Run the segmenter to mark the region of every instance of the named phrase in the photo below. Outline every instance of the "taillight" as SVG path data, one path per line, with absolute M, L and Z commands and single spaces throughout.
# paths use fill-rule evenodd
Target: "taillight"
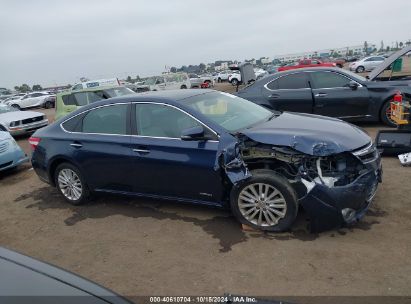
M 40 143 L 41 139 L 37 137 L 30 137 L 29 139 L 29 143 L 32 150 L 34 151 L 38 145 Z

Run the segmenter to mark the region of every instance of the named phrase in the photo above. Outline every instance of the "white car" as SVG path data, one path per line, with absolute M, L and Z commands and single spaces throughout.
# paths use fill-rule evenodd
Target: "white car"
M 121 84 L 118 78 L 112 78 L 108 79 L 100 79 L 96 80 L 86 81 L 73 85 L 72 90 L 78 90 L 95 87 L 104 86 L 120 86 Z
M 13 107 L 4 104 L 0 104 L 0 131 L 8 131 L 12 135 L 19 135 L 33 132 L 39 129 L 48 125 L 48 119 L 43 113 L 31 111 L 21 111 Z
M 160 76 L 156 76 L 150 77 L 145 80 L 143 84 L 137 86 L 137 92 L 152 91 L 170 90 L 181 89 L 186 89 L 191 88 L 191 83 L 189 78 L 186 73 L 167 73 L 169 74 L 164 74 Z
M 235 70 L 234 69 L 230 75 L 229 74 L 228 81 L 234 86 L 235 86 L 239 83 L 241 83 L 241 75 L 239 71 Z M 257 78 L 253 80 L 256 80 L 268 75 L 268 72 L 260 68 L 254 68 L 254 72 L 256 77 Z
M 349 69 L 358 73 L 361 73 L 367 71 L 371 71 L 385 60 L 385 57 L 381 56 L 369 56 L 356 61 L 349 64 Z
M 38 107 L 42 107 L 48 97 L 52 96 L 53 95 L 47 92 L 32 92 L 20 97 L 20 98 L 16 99 L 12 99 L 4 102 L 4 104 L 8 105 L 17 109 L 22 109 Z
M 220 82 L 228 81 L 229 75 L 232 74 L 232 71 L 222 71 L 224 72 L 219 72 L 215 77 L 217 81 L 217 82 L 221 83 Z

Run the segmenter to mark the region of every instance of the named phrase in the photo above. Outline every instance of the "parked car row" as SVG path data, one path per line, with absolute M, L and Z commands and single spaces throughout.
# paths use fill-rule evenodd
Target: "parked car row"
M 50 108 L 54 106 L 55 102 L 55 94 L 48 92 L 32 92 L 25 94 L 18 94 L 10 97 L 6 99 L 1 102 L 3 104 L 8 105 L 17 109 L 26 109 L 38 107 Z

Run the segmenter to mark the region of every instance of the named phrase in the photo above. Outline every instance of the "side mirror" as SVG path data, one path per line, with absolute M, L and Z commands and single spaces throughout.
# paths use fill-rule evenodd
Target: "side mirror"
M 182 131 L 181 138 L 182 140 L 189 141 L 202 140 L 206 139 L 204 135 L 204 128 L 201 126 L 197 126 L 195 127 L 189 128 Z
M 358 83 L 354 81 L 350 81 L 348 85 L 348 87 L 352 89 L 352 90 L 356 90 L 357 89 L 359 85 Z

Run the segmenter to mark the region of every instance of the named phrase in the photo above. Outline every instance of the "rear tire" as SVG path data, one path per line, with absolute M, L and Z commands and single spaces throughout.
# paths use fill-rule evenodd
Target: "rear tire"
M 55 184 L 58 190 L 62 195 L 66 201 L 73 205 L 79 205 L 83 204 L 87 201 L 90 196 L 90 193 L 83 177 L 81 173 L 78 168 L 73 165 L 69 163 L 62 163 L 56 168 L 54 176 L 55 180 Z
M 241 183 L 233 187 L 231 191 L 230 202 L 232 212 L 240 222 L 253 228 L 266 231 L 279 232 L 285 231 L 289 229 L 297 216 L 298 206 L 296 193 L 287 179 L 271 170 L 265 169 L 252 170 L 252 177 Z
M 383 123 L 388 126 L 393 127 L 397 127 L 397 124 L 391 119 L 390 114 L 391 114 L 390 107 L 390 100 L 388 101 L 386 101 L 382 107 L 380 113 L 380 118 L 382 122 Z
M 363 73 L 365 70 L 366 69 L 362 66 L 358 66 L 356 69 L 356 73 Z
M 46 109 L 50 109 L 52 106 L 50 101 L 46 101 L 44 105 L 45 110 Z
M 235 78 L 234 77 L 231 81 L 231 83 L 233 86 L 237 86 L 238 82 L 239 81 Z
M 20 106 L 16 104 L 13 104 L 10 106 L 18 110 L 21 110 L 21 107 Z
M 186 85 L 182 85 L 180 89 L 187 89 Z

